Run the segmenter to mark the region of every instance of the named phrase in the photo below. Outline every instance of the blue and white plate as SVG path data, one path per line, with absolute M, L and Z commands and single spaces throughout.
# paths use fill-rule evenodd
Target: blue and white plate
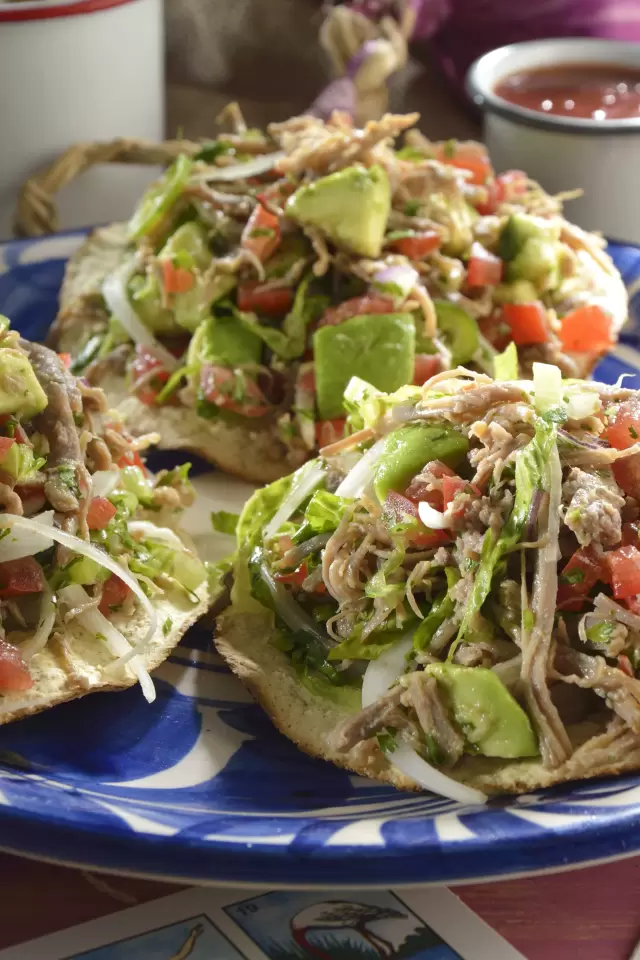
M 275 731 L 269 720 L 212 651 L 210 630 L 196 625 L 156 675 L 157 701 L 149 707 L 137 688 L 116 694 L 95 695 L 0 729 L 0 848 L 34 857 L 166 879 L 265 886 L 362 887 L 479 880 L 596 862 L 640 851 L 640 775 L 559 787 L 524 797 L 491 801 L 486 807 L 473 808 L 426 794 L 402 794 L 305 756 Z M 53 319 L 65 260 L 83 239 L 78 233 L 0 246 L 0 308 L 27 337 L 41 339 Z M 640 373 L 640 300 L 636 299 L 633 319 L 614 354 L 599 365 L 597 377 L 613 383 L 621 373 Z M 209 470 L 197 479 L 202 493 L 218 506 L 237 509 L 250 488 Z M 640 249 L 613 245 L 611 251 L 628 285 L 640 278 Z M 203 547 L 220 552 L 230 546 L 211 536 Z M 208 528 L 202 513 L 189 524 L 196 532 Z

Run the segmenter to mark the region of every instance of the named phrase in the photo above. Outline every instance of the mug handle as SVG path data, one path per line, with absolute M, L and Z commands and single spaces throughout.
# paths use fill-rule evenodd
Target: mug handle
M 68 148 L 51 164 L 43 168 L 25 182 L 20 190 L 13 220 L 13 234 L 19 238 L 37 237 L 53 233 L 58 229 L 59 219 L 55 196 L 60 190 L 91 167 L 103 163 L 112 163 L 167 166 L 182 153 L 193 155 L 201 149 L 203 144 L 181 139 L 167 140 L 160 143 L 132 138 L 119 138 L 109 142 L 78 143 Z

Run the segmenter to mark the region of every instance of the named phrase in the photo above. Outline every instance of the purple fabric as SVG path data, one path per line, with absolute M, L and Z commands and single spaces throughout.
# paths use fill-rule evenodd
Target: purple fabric
M 414 40 L 429 40 L 446 74 L 457 86 L 461 86 L 468 68 L 476 58 L 497 47 L 514 42 L 555 37 L 583 36 L 640 42 L 640 0 L 411 0 L 418 14 Z M 349 5 L 375 20 L 386 14 L 393 15 L 397 8 L 393 0 L 353 0 Z

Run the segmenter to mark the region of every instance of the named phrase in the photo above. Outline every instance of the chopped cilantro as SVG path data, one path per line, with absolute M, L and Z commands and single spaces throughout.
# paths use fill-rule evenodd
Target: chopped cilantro
M 561 580 L 566 583 L 573 585 L 579 584 L 583 582 L 585 575 L 584 570 L 578 568 L 568 573 L 563 573 L 561 576 Z
M 162 626 L 162 632 L 165 637 L 168 635 L 172 628 L 173 622 L 171 617 L 167 617 Z
M 405 205 L 404 210 L 405 215 L 412 217 L 417 215 L 420 209 L 421 201 L 416 199 L 408 200 Z
M 376 737 L 380 749 L 384 752 L 393 752 L 397 747 L 397 736 L 396 738 L 397 731 L 393 726 L 388 728 L 384 728 Z
M 629 426 L 629 433 L 632 439 L 637 440 L 639 435 L 638 434 L 638 433 L 633 426 Z

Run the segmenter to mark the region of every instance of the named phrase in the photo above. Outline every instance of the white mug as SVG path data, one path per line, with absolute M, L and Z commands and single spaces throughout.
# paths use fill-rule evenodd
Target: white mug
M 470 69 L 467 80 L 468 92 L 484 112 L 484 136 L 496 170 L 522 169 L 551 194 L 582 187 L 584 195 L 567 205 L 567 214 L 572 221 L 589 230 L 599 230 L 610 239 L 640 243 L 640 219 L 638 201 L 640 182 L 640 118 L 600 121 L 544 114 L 507 102 L 494 93 L 496 83 L 514 73 L 572 63 L 610 65 L 640 69 L 640 44 L 584 38 L 533 41 L 502 47 L 483 56 Z
M 19 188 L 24 181 L 75 142 L 106 141 L 123 136 L 162 140 L 164 133 L 164 37 L 162 0 L 30 0 L 18 3 L 0 3 L 0 239 L 8 238 Z M 148 168 L 102 167 L 89 171 L 60 194 L 61 228 L 73 228 L 127 217 L 138 195 L 155 172 Z

